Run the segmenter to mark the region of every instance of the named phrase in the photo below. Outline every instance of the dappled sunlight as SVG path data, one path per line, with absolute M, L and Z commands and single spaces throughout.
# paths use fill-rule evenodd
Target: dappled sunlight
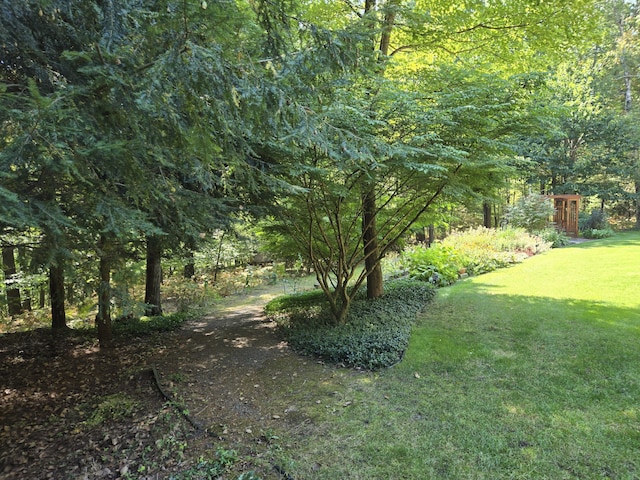
M 261 349 L 266 350 L 276 350 L 283 351 L 288 349 L 289 347 L 288 343 L 286 341 L 282 341 L 278 343 L 270 346 L 266 346 L 260 347 Z
M 495 349 L 497 350 L 492 350 L 492 354 L 494 358 L 510 359 L 515 358 L 517 354 L 513 351 L 507 351 L 500 349 Z
M 232 346 L 234 348 L 246 348 L 250 346 L 251 346 L 251 344 L 252 340 L 246 337 L 238 337 L 234 339 L 225 339 L 223 340 L 225 344 Z
M 508 413 L 512 415 L 523 416 L 527 415 L 526 414 L 523 408 L 519 406 L 508 404 L 510 405 L 505 405 L 505 408 Z
M 579 410 L 564 410 L 553 414 L 550 417 L 552 428 L 562 431 L 572 432 L 573 433 L 578 432 L 587 436 L 593 435 L 593 430 L 592 421 L 589 415 L 585 411 Z

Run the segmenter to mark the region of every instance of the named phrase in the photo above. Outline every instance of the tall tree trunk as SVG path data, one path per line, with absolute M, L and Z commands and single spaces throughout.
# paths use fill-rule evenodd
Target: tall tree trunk
M 183 273 L 183 277 L 187 279 L 192 279 L 195 275 L 195 266 L 194 255 L 193 251 L 189 250 L 187 253 L 187 261 L 184 267 Z
M 96 319 L 99 343 L 101 348 L 111 348 L 113 345 L 112 331 L 111 312 L 110 304 L 111 298 L 110 277 L 112 257 L 111 256 L 111 246 L 109 240 L 103 236 L 100 241 L 99 248 L 99 279 L 100 281 L 98 291 L 98 313 Z
M 21 290 L 22 299 L 22 311 L 26 311 L 28 312 L 32 311 L 32 302 L 33 288 L 28 287 Z M 18 261 L 19 265 L 29 265 L 29 260 L 27 256 L 27 250 L 25 246 L 23 246 L 18 248 Z
M 161 261 L 162 247 L 160 238 L 157 236 L 148 236 L 147 241 L 146 272 L 145 306 L 145 314 L 149 316 L 157 316 L 162 315 L 161 300 L 161 288 L 162 274 Z
M 483 204 L 483 225 L 487 228 L 492 228 L 492 206 L 490 202 L 485 201 Z
M 44 309 L 44 308 L 46 304 L 46 290 L 44 286 L 40 286 L 39 291 L 39 309 Z
M 370 188 L 363 196 L 363 236 L 366 274 L 367 294 L 367 298 L 371 299 L 380 297 L 384 293 L 382 269 L 380 263 L 380 257 L 376 225 L 376 202 L 374 190 Z
M 635 185 L 636 198 L 635 202 L 636 220 L 635 228 L 639 230 L 640 230 L 640 181 L 636 180 Z
M 363 211 L 363 235 L 365 262 L 367 291 L 367 298 L 371 299 L 380 297 L 384 292 L 382 268 L 380 262 L 380 250 L 378 242 L 376 221 L 377 211 L 375 192 L 375 186 L 371 186 L 364 194 L 362 199 Z M 383 65 L 389 53 L 391 35 L 395 21 L 395 5 L 392 1 L 385 15 L 379 46 L 379 50 L 385 58 L 382 58 Z M 365 0 L 365 15 L 374 9 L 376 4 L 375 0 Z
M 2 249 L 2 257 L 3 267 L 6 289 L 6 295 L 9 315 L 18 315 L 22 312 L 22 308 L 20 290 L 12 286 L 12 283 L 17 272 L 16 268 L 14 252 L 14 246 L 4 246 Z
M 51 306 L 52 330 L 56 331 L 63 330 L 67 328 L 66 320 L 65 303 L 64 272 L 64 265 L 60 259 L 57 264 L 49 266 L 49 290 L 51 302 Z
M 214 276 L 213 283 L 216 284 L 218 278 L 218 274 L 220 270 L 220 261 L 222 256 L 223 242 L 226 232 L 227 231 L 223 231 L 221 236 L 220 237 L 217 251 L 214 272 Z

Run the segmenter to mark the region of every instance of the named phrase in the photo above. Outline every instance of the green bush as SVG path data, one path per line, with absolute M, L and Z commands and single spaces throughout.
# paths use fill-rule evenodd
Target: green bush
M 275 299 L 266 306 L 265 311 L 269 317 L 277 322 L 282 333 L 294 350 L 307 355 L 315 355 L 332 363 L 372 370 L 383 368 L 396 364 L 401 360 L 407 347 L 412 325 L 417 315 L 433 298 L 435 291 L 433 287 L 427 283 L 414 280 L 398 280 L 387 283 L 385 294 L 376 300 L 367 300 L 363 295 L 359 295 L 353 300 L 347 322 L 342 325 L 331 325 L 329 309 L 323 294 L 319 291 L 307 292 L 303 294 L 289 295 Z
M 610 228 L 604 229 L 589 229 L 581 231 L 583 238 L 594 239 L 599 239 L 606 238 L 610 237 L 614 235 L 614 231 Z
M 465 268 L 467 273 L 477 275 L 520 262 L 529 257 L 549 249 L 551 244 L 538 236 L 527 233 L 523 228 L 509 228 L 501 230 L 481 227 L 459 232 L 455 232 L 443 240 L 441 244 L 436 244 L 430 248 L 416 247 L 406 252 L 403 259 L 411 277 L 431 282 L 438 286 L 442 286 L 455 282 L 461 269 Z
M 588 217 L 580 217 L 579 222 L 579 231 L 598 230 L 607 230 L 611 228 L 610 226 L 609 219 L 607 214 L 604 210 L 600 209 L 593 209 Z
M 534 232 L 543 230 L 549 225 L 549 220 L 553 215 L 555 210 L 551 202 L 547 197 L 540 195 L 528 195 L 519 199 L 516 203 L 509 207 L 506 217 L 511 227 L 522 228 L 529 232 Z
M 607 213 L 600 209 L 594 209 L 588 217 L 579 219 L 579 230 L 584 238 L 595 239 L 607 238 L 613 235 L 614 233 L 610 225 Z
M 569 238 L 565 233 L 554 228 L 546 229 L 539 233 L 540 237 L 546 242 L 550 243 L 553 248 L 557 248 L 562 247 L 567 245 L 571 242 Z
M 412 247 L 403 252 L 402 259 L 403 266 L 408 270 L 410 277 L 423 281 L 427 281 L 439 287 L 448 285 L 453 283 L 458 280 L 459 271 L 469 262 L 455 247 L 445 245 L 441 243 L 435 243 L 430 248 L 418 247 Z

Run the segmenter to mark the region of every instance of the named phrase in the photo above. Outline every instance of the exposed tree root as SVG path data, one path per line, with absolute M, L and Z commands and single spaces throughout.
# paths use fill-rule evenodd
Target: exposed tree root
M 155 366 L 152 366 L 151 369 L 154 379 L 155 384 L 158 390 L 165 399 L 188 421 L 198 433 L 206 431 L 205 429 L 201 424 L 191 417 L 179 403 L 175 401 L 171 394 L 169 393 L 162 387 L 159 374 Z

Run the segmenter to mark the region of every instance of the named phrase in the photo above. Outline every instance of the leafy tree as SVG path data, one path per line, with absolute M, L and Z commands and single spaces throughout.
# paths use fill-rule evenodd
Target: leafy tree
M 161 313 L 158 270 L 163 246 L 177 247 L 225 224 L 235 210 L 256 199 L 264 175 L 252 146 L 268 129 L 255 122 L 258 109 L 267 107 L 259 81 L 263 71 L 251 60 L 257 44 L 249 9 L 241 4 L 219 4 L 206 9 L 204 4 L 189 2 L 122 2 L 83 2 L 3 3 L 10 47 L 3 52 L 8 59 L 21 44 L 14 40 L 24 37 L 28 40 L 17 57 L 24 65 L 4 61 L 6 83 L 13 82 L 7 91 L 14 108 L 3 111 L 8 119 L 2 126 L 13 129 L 13 138 L 2 150 L 0 159 L 10 174 L 2 185 L 19 204 L 28 206 L 29 219 L 21 224 L 39 227 L 45 234 L 43 265 L 59 267 L 70 250 L 95 251 L 99 262 L 99 311 L 97 320 L 101 344 L 110 344 L 110 275 L 114 262 L 126 252 L 128 243 L 147 240 L 149 262 L 146 300 L 152 313 Z M 36 28 L 45 24 L 53 37 L 41 38 Z M 225 28 L 211 28 L 224 23 Z
M 283 178 L 302 187 L 302 192 L 285 198 L 280 205 L 288 214 L 280 217 L 317 271 L 319 282 L 333 305 L 335 321 L 344 322 L 347 316 L 351 285 L 356 290 L 368 276 L 367 288 L 370 298 L 382 294 L 382 276 L 377 274 L 381 258 L 438 200 L 453 200 L 468 196 L 486 197 L 505 174 L 504 159 L 509 149 L 507 137 L 523 129 L 522 90 L 504 78 L 520 70 L 507 64 L 514 59 L 509 42 L 517 36 L 527 36 L 525 43 L 531 56 L 524 55 L 533 64 L 533 50 L 560 31 L 540 30 L 540 23 L 550 22 L 553 9 L 547 5 L 533 8 L 523 2 L 499 8 L 476 4 L 474 8 L 456 7 L 439 2 L 412 5 L 397 1 L 381 4 L 371 1 L 359 6 L 326 4 L 302 16 L 311 22 L 306 30 L 314 32 L 302 45 L 317 44 L 322 48 L 289 52 L 278 72 L 293 89 L 298 114 L 293 114 L 284 138 L 289 143 L 278 154 L 294 159 L 293 168 Z M 498 51 L 509 59 L 490 69 L 490 61 Z M 478 47 L 472 54 L 459 48 L 464 44 Z M 444 66 L 457 55 L 460 64 L 455 67 Z M 303 82 L 307 89 L 297 87 L 291 75 Z M 314 14 L 320 14 L 319 25 L 314 27 Z M 363 274 L 356 274 L 360 264 L 366 265 Z M 575 24 L 575 16 L 568 24 L 579 26 L 584 18 Z M 491 39 L 493 51 L 484 46 Z M 433 45 L 442 49 L 436 55 Z
M 523 228 L 528 232 L 533 233 L 542 231 L 549 225 L 549 221 L 554 213 L 554 207 L 547 197 L 540 195 L 529 195 L 519 198 L 518 201 L 508 209 L 506 216 L 511 226 L 518 228 Z

